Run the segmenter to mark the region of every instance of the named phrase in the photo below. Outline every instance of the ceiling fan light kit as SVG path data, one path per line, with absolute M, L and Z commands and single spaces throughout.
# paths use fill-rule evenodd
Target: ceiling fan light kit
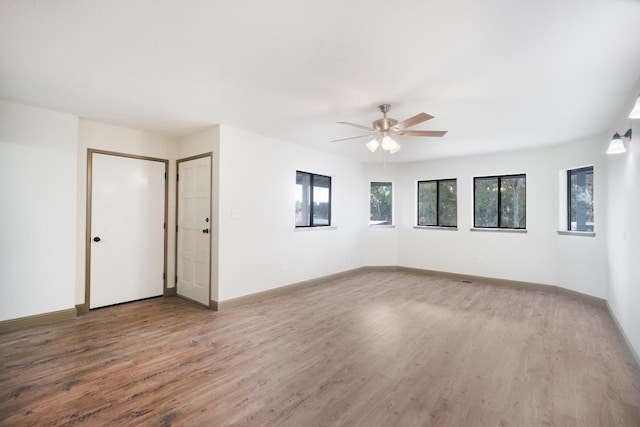
M 395 154 L 397 152 L 401 149 L 401 146 L 397 143 L 394 141 L 395 144 L 389 149 L 389 151 L 391 154 Z
M 431 119 L 434 117 L 426 113 L 420 113 L 401 122 L 399 122 L 395 119 L 386 116 L 391 107 L 391 104 L 382 104 L 377 107 L 383 113 L 383 117 L 374 121 L 370 127 L 347 122 L 337 122 L 337 123 L 354 127 L 368 131 L 368 134 L 330 141 L 335 142 L 373 136 L 374 138 L 369 141 L 366 146 L 372 153 L 376 152 L 379 147 L 393 154 L 399 151 L 401 147 L 399 143 L 391 137 L 391 135 L 408 136 L 433 137 L 443 137 L 448 131 L 435 131 L 405 130 L 408 128 Z
M 377 150 L 380 145 L 380 143 L 377 138 L 374 138 L 366 144 L 366 147 L 373 153 Z

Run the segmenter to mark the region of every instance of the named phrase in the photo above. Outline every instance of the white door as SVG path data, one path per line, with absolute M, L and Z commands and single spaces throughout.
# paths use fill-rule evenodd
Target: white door
M 94 308 L 162 295 L 164 287 L 164 268 L 165 176 L 165 162 L 96 153 L 92 153 L 91 178 L 90 281 L 90 308 Z
M 178 225 L 177 238 L 177 294 L 204 305 L 209 306 L 210 296 L 210 272 L 211 220 L 210 216 L 211 198 L 211 155 L 204 157 L 178 162 L 178 208 L 177 221 Z

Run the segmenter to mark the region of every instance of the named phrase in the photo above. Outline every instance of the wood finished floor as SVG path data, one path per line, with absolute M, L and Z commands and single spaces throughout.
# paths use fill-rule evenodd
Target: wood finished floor
M 396 272 L 368 272 L 215 314 L 176 297 L 164 297 L 96 310 L 71 321 L 0 335 L 0 426 L 52 425 L 358 426 L 640 426 L 640 373 L 606 309 L 558 295 Z

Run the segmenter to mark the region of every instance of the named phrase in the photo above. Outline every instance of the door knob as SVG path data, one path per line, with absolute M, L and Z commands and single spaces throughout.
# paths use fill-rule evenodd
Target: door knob
M 93 238 L 93 241 L 96 242 L 100 242 L 101 240 L 101 238 L 96 236 L 96 237 Z
M 208 234 L 209 233 L 209 229 L 203 229 L 202 231 L 203 233 Z

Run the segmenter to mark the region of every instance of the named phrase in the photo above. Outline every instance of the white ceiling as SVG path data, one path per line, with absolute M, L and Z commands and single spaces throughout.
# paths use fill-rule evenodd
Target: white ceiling
M 399 137 L 403 149 L 393 156 L 385 153 L 388 161 L 406 161 L 514 149 L 565 142 L 606 132 L 640 78 L 640 0 L 314 0 L 153 0 L 0 0 L 0 98 L 70 113 L 97 120 L 178 136 L 220 123 L 365 161 L 378 157 L 365 149 L 366 138 L 334 144 L 328 140 L 358 135 L 359 130 L 334 123 L 346 121 L 367 125 L 382 115 L 375 106 L 383 102 L 392 103 L 391 117 L 402 120 L 424 110 L 436 118 L 411 129 L 449 130 L 443 139 Z

